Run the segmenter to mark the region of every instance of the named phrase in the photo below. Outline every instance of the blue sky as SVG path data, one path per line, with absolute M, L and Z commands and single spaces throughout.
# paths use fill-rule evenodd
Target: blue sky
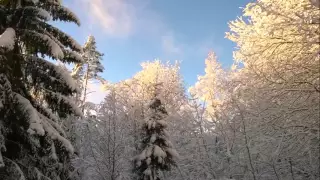
M 228 22 L 235 19 L 242 14 L 242 7 L 252 0 L 201 0 L 197 1 L 193 0 L 63 0 L 64 5 L 71 9 L 80 18 L 82 25 L 78 27 L 72 24 L 58 23 L 58 26 L 73 37 L 82 45 L 85 41 L 87 36 L 91 34 L 95 36 L 97 41 L 98 50 L 105 54 L 103 63 L 106 69 L 103 75 L 108 81 L 115 82 L 132 77 L 137 72 L 141 70 L 140 65 L 141 62 L 158 58 L 164 61 L 168 60 L 173 61 L 178 60 L 182 61 L 181 66 L 181 72 L 187 86 L 193 85 L 197 79 L 197 75 L 204 74 L 204 60 L 207 54 L 211 49 L 215 51 L 221 64 L 226 68 L 232 64 L 232 52 L 235 46 L 231 41 L 225 38 L 225 34 L 228 30 Z

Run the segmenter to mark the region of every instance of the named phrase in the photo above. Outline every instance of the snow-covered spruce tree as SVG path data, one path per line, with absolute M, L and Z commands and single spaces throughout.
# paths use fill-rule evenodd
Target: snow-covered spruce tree
M 75 15 L 66 8 L 57 0 L 11 0 L 9 1 L 0 1 L 0 176 L 0 180 L 17 179 L 34 179 L 38 180 L 43 179 L 61 180 L 68 179 L 70 168 L 69 157 L 74 151 L 72 145 L 65 137 L 65 133 L 61 127 L 61 117 L 65 117 L 69 114 L 81 115 L 81 112 L 68 97 L 77 91 L 76 85 L 68 73 L 42 57 L 46 56 L 67 63 L 77 63 L 83 60 L 76 52 L 81 53 L 82 49 L 73 39 L 52 25 L 48 24 L 49 20 L 79 23 Z
M 83 62 L 77 63 L 73 69 L 72 72 L 72 77 L 79 83 L 77 84 L 82 84 L 80 88 L 81 90 L 81 94 L 79 94 L 76 98 L 77 101 L 81 107 L 82 111 L 84 111 L 87 92 L 88 86 L 88 82 L 91 80 L 97 80 L 101 82 L 103 84 L 105 80 L 98 74 L 103 72 L 104 68 L 101 62 L 102 60 L 103 54 L 98 51 L 96 46 L 96 42 L 94 36 L 90 35 L 87 40 L 85 44 L 84 44 L 82 56 L 83 58 Z
M 168 139 L 168 134 L 165 129 L 166 127 L 166 119 L 168 116 L 167 112 L 160 100 L 155 96 L 149 104 L 148 114 L 144 124 L 142 128 L 142 140 L 140 146 L 142 151 L 135 159 L 135 168 L 134 170 L 137 176 L 136 178 L 140 180 L 160 180 L 160 171 L 167 171 L 171 169 L 171 167 L 176 165 L 174 159 L 178 155 L 172 144 Z

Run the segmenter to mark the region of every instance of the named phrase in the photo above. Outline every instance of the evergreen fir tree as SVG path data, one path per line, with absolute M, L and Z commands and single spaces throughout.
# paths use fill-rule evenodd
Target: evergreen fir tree
M 103 83 L 106 81 L 98 74 L 103 72 L 104 68 L 101 62 L 102 60 L 103 54 L 98 51 L 96 46 L 96 42 L 94 36 L 90 35 L 87 40 L 85 44 L 84 44 L 82 56 L 83 58 L 83 62 L 77 63 L 73 69 L 72 72 L 72 77 L 79 83 L 77 84 L 82 84 L 81 88 L 80 88 L 82 92 L 82 98 L 80 101 L 81 95 L 79 95 L 75 98 L 80 105 L 83 112 L 84 111 L 87 92 L 88 86 L 88 82 L 91 80 L 97 80 Z
M 70 179 L 70 156 L 74 151 L 72 145 L 65 137 L 65 133 L 60 126 L 62 118 L 70 114 L 81 115 L 81 112 L 70 99 L 70 96 L 78 91 L 77 86 L 67 72 L 43 58 L 47 57 L 67 63 L 77 63 L 82 62 L 82 58 L 77 54 L 82 52 L 82 48 L 69 36 L 47 22 L 50 20 L 57 21 L 73 22 L 79 25 L 79 21 L 73 13 L 61 5 L 60 1 L 56 0 L 10 0 L 8 1 L 0 1 L 0 176 L 0 180 L 23 179 L 30 179 L 34 180 L 46 179 L 59 180 Z
M 172 165 L 175 165 L 174 157 L 178 156 L 177 152 L 173 148 L 172 143 L 168 139 L 169 135 L 165 129 L 167 125 L 166 124 L 166 119 L 169 117 L 165 108 L 156 96 L 150 103 L 147 117 L 143 125 L 142 130 L 143 130 L 142 135 L 141 147 L 142 152 L 135 158 L 135 172 L 138 180 L 160 180 L 160 171 L 167 171 L 171 169 Z

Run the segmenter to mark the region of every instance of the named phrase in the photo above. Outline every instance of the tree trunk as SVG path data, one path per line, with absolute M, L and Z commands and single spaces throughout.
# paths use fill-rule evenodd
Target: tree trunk
M 88 63 L 87 67 L 85 79 L 84 86 L 84 90 L 82 103 L 81 107 L 82 105 L 81 109 L 82 107 L 82 113 L 84 113 L 84 106 L 86 98 L 87 89 L 88 83 L 89 68 L 89 64 Z

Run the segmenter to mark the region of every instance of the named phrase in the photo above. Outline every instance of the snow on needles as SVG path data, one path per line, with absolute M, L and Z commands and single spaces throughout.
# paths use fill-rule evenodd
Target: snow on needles
M 58 101 L 58 103 L 64 103 L 69 105 L 72 110 L 75 115 L 82 117 L 83 115 L 81 110 L 80 109 L 73 101 L 70 97 L 62 95 L 62 94 L 54 92 L 50 92 L 52 97 L 56 98 Z
M 56 72 L 57 73 L 58 73 L 61 79 L 66 82 L 66 83 L 70 89 L 74 90 L 79 91 L 79 89 L 77 85 L 75 80 L 71 77 L 70 73 L 68 72 L 64 69 L 58 66 L 54 65 L 53 65 Z
M 80 21 L 78 17 L 71 11 L 66 7 L 63 6 L 59 7 L 62 8 L 65 12 L 65 14 L 66 12 L 68 16 L 73 17 L 71 18 L 75 20 L 75 24 L 76 22 L 79 26 L 80 25 Z
M 5 163 L 7 167 L 6 167 L 8 172 L 14 174 L 14 179 L 17 180 L 26 180 L 26 179 L 23 172 L 17 163 L 16 163 L 8 158 L 5 158 L 6 163 L 5 161 Z
M 76 91 L 78 92 L 80 91 L 78 86 L 77 86 L 76 82 L 71 76 L 69 72 L 63 68 L 53 63 L 43 59 L 40 60 L 42 60 L 40 65 L 48 66 L 48 68 L 53 69 L 55 70 L 53 71 L 57 74 L 56 77 L 60 80 L 58 81 L 62 81 L 62 83 L 67 85 L 72 91 Z M 36 61 L 37 61 L 37 59 L 33 59 Z
M 157 138 L 157 135 L 156 134 L 152 134 L 151 138 L 150 139 L 150 143 L 154 143 Z
M 28 100 L 19 94 L 15 93 L 15 97 L 19 105 L 21 110 L 28 115 L 28 117 L 30 124 L 28 131 L 31 134 L 45 135 L 45 131 L 52 139 L 55 139 L 61 142 L 62 144 L 66 149 L 66 150 L 72 154 L 74 151 L 74 149 L 70 142 L 67 139 L 60 135 L 59 131 L 61 131 L 60 129 L 56 130 L 57 126 L 52 125 L 48 120 L 47 122 L 48 119 L 44 117 L 44 116 L 37 112 Z
M 153 155 L 156 157 L 160 157 L 165 158 L 167 155 L 159 146 L 155 145 L 154 148 Z
M 41 8 L 36 7 L 32 6 L 27 6 L 23 8 L 28 9 L 29 9 L 33 11 L 37 12 L 38 17 L 47 21 L 51 20 L 51 16 L 49 12 Z
M 28 131 L 28 133 L 33 134 L 43 135 L 45 134 L 41 121 L 40 116 L 39 118 L 38 113 L 31 104 L 28 100 L 19 94 L 18 95 L 16 92 L 15 97 L 19 105 L 21 110 L 28 115 L 29 120 L 30 124 Z
M 163 120 L 157 120 L 156 122 L 162 126 L 165 127 L 167 127 L 167 123 Z
M 45 10 L 41 8 L 38 8 L 38 15 L 42 18 L 48 21 L 51 20 L 51 16 L 48 11 Z
M 9 50 L 12 50 L 14 46 L 15 38 L 16 37 L 15 30 L 12 28 L 7 28 L 4 32 L 4 33 L 0 35 L 0 47 L 5 48 Z
M 47 43 L 47 44 L 50 48 L 52 56 L 58 59 L 62 59 L 64 56 L 64 54 L 59 45 L 55 42 L 48 36 L 46 35 L 42 35 L 42 39 L 48 42 Z
M 57 59 L 62 59 L 64 58 L 64 54 L 60 46 L 51 38 L 47 35 L 38 33 L 34 31 L 28 31 L 28 33 L 32 33 L 34 36 L 38 37 L 44 41 L 46 42 L 46 45 L 50 48 L 50 52 L 51 54 L 49 55 Z
M 43 126 L 45 130 L 48 134 L 53 140 L 57 140 L 61 142 L 64 147 L 65 147 L 68 152 L 72 154 L 74 153 L 74 149 L 70 142 L 71 141 L 69 141 L 65 138 L 61 136 L 51 124 L 45 121 L 43 121 Z
M 149 176 L 153 173 L 151 173 L 151 169 L 149 168 L 147 168 L 143 173 L 148 176 Z
M 73 51 L 68 49 L 65 49 L 66 53 L 68 53 L 69 56 L 79 62 L 83 62 L 83 59 L 81 55 L 76 52 Z M 71 44 L 76 45 L 74 43 Z
M 165 151 L 173 157 L 175 158 L 179 158 L 179 155 L 175 149 L 171 148 L 166 148 L 166 150 Z

